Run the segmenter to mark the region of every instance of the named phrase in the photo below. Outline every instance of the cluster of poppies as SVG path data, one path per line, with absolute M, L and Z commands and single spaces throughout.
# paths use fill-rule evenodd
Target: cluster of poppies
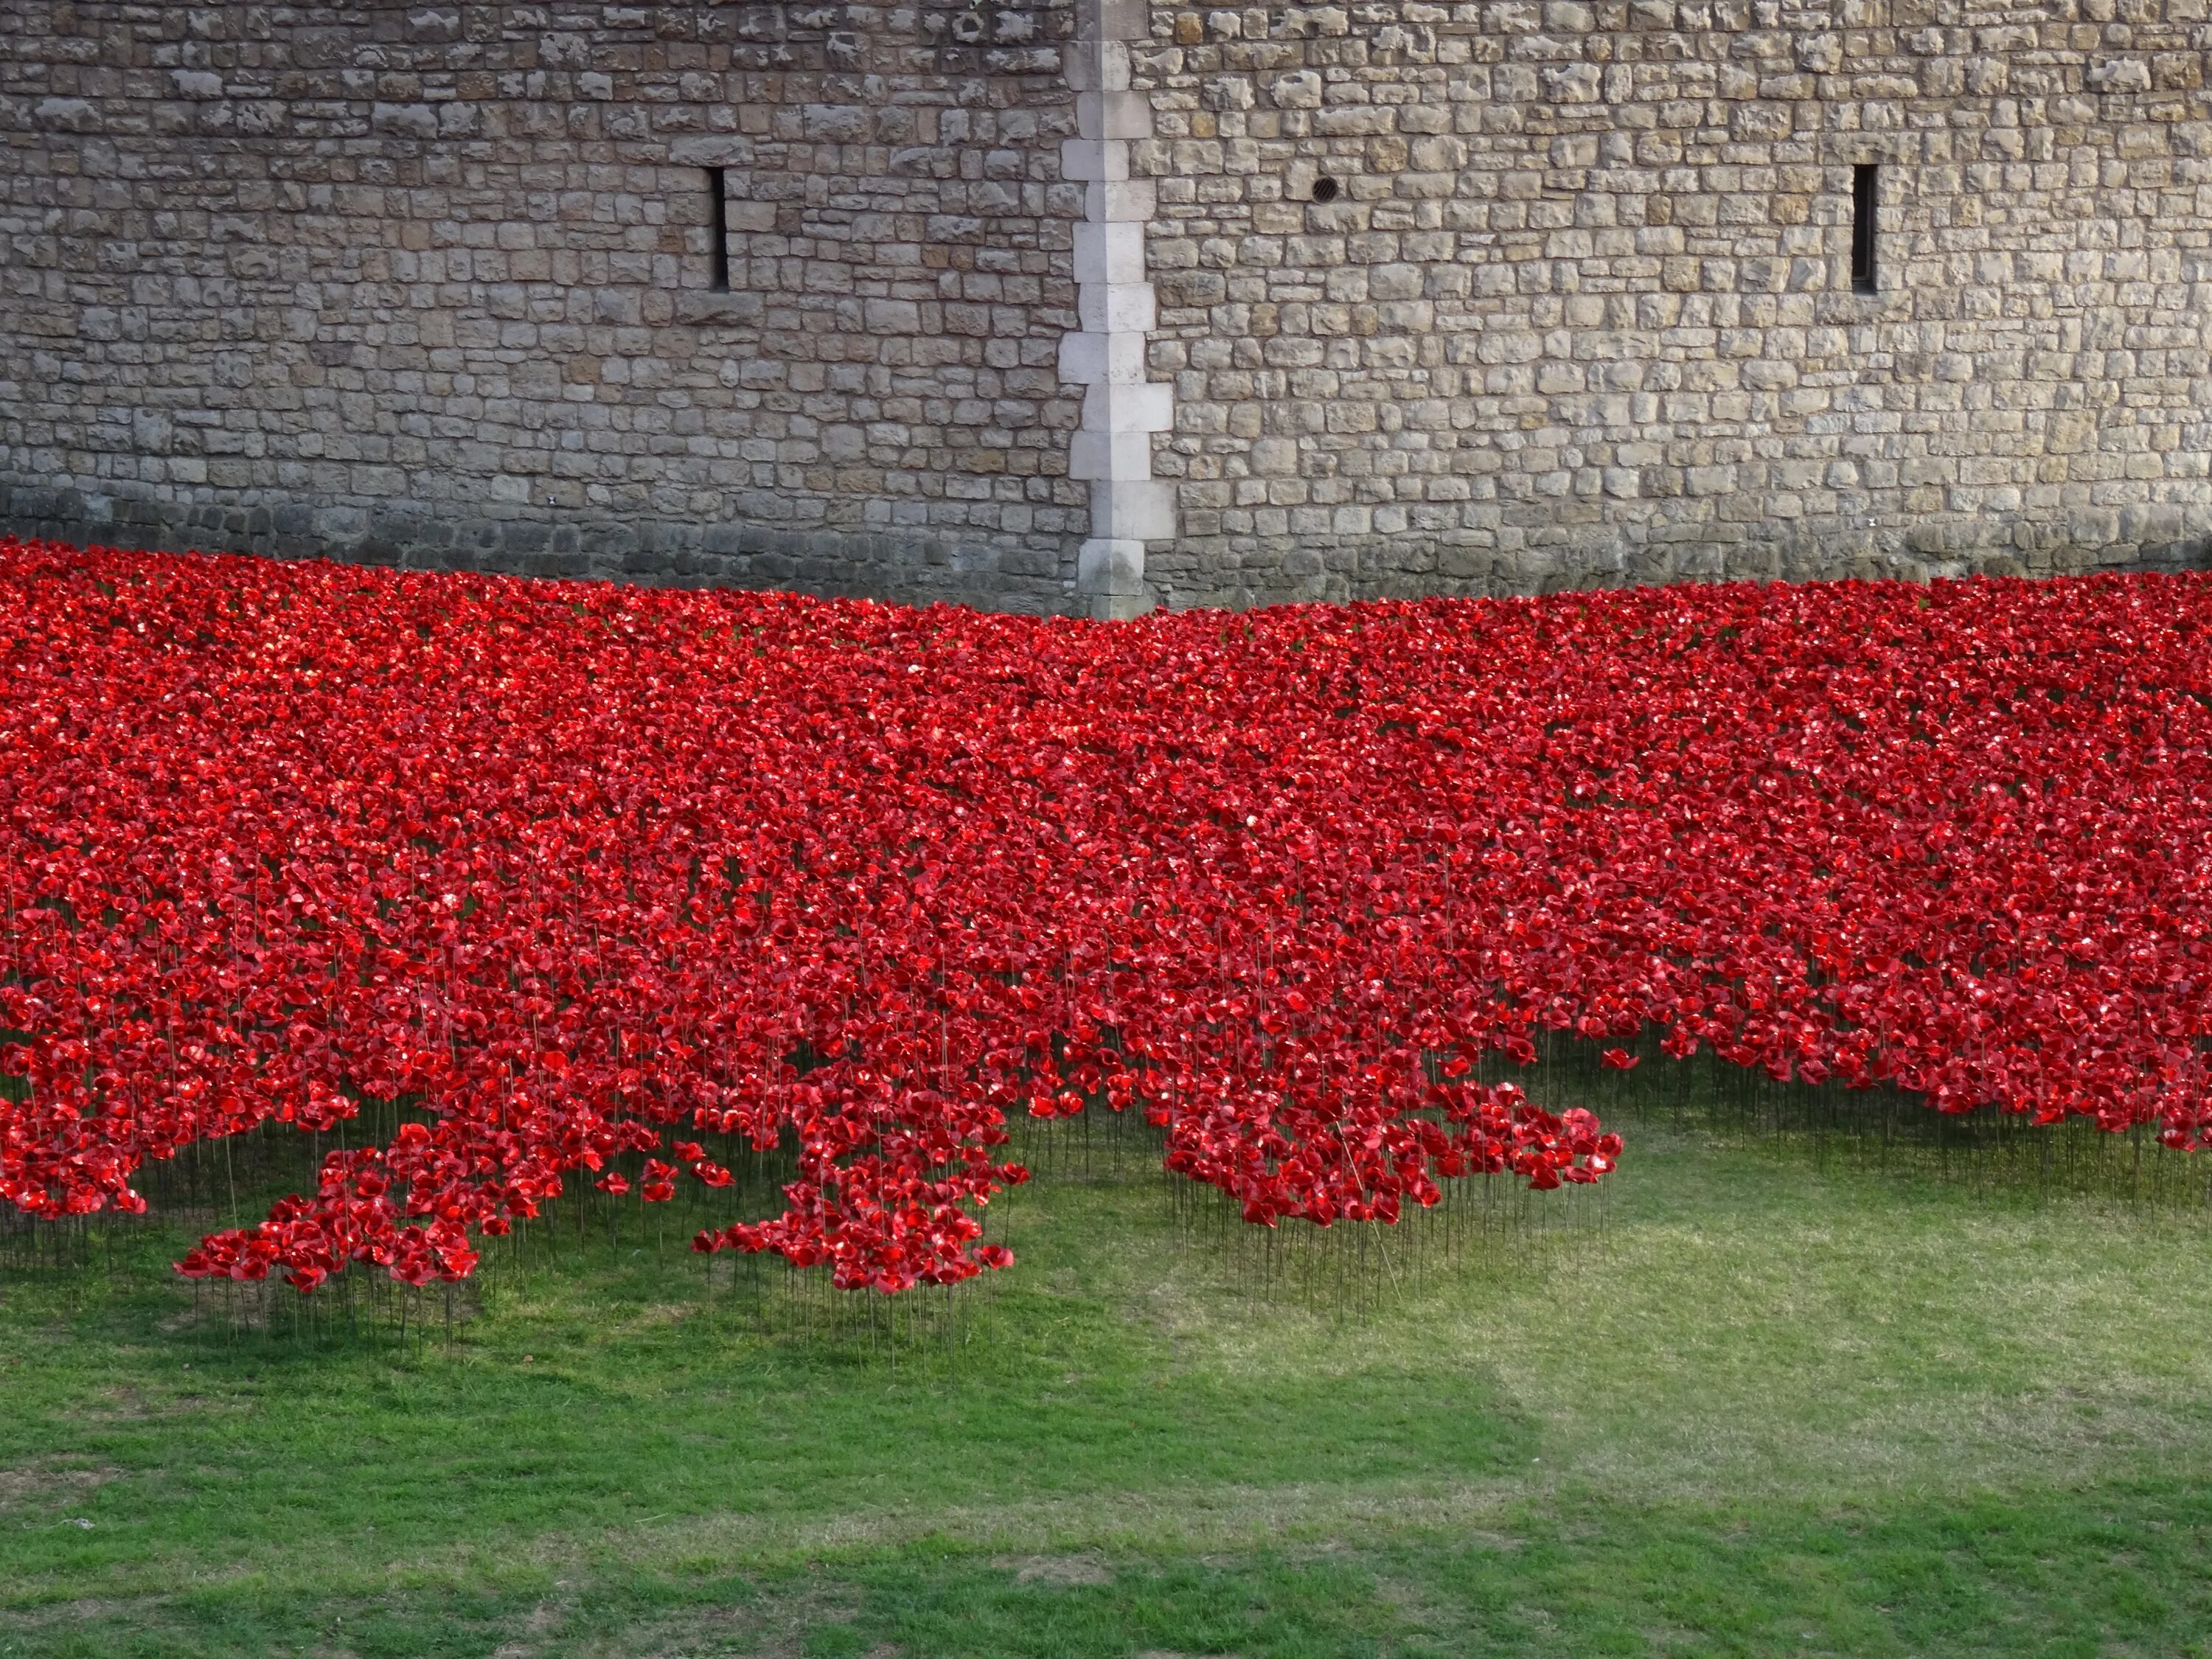
M 391 1143 L 332 1152 L 314 1191 L 199 1246 L 182 1271 L 314 1285 L 356 1261 L 419 1284 L 466 1275 L 476 1248 L 584 1181 L 650 1203 L 733 1178 L 693 1134 L 798 1153 L 781 1214 L 702 1232 L 694 1248 L 777 1251 L 851 1289 L 951 1283 L 1011 1261 L 979 1213 L 1025 1170 L 1004 1159 L 1009 1118 L 1136 1109 L 1162 1132 L 1169 1168 L 1229 1194 L 1254 1224 L 1389 1221 L 1474 1174 L 1551 1188 L 1606 1174 L 1620 1147 L 1587 1110 L 1545 1111 L 1477 1071 L 1486 1055 L 1528 1062 L 1546 1031 L 1620 1043 L 1644 1030 L 1780 1078 L 1905 1088 L 1948 1112 L 1981 1107 L 2158 1128 L 2178 1148 L 2212 1141 L 2206 1036 L 2212 1031 L 2212 583 L 2191 576 L 1916 586 L 1729 586 L 1168 616 L 1113 626 L 754 594 L 675 592 L 0 543 L 0 1070 L 21 1080 L 0 1107 L 0 1195 L 38 1216 L 143 1207 L 133 1172 L 192 1143 L 276 1122 L 341 1134 L 365 1100 L 406 1106 Z

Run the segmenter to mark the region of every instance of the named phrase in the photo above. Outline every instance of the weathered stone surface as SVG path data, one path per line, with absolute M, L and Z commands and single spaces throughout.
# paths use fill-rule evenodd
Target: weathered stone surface
M 1077 324 L 1071 238 L 1085 203 L 1058 167 L 1076 112 L 1060 56 L 1071 19 L 1062 5 L 150 5 L 24 0 L 0 33 L 0 474 L 6 523 L 123 539 L 673 580 L 778 585 L 1065 610 L 1091 518 L 1089 485 L 1066 476 L 1083 392 L 1059 377 L 1060 339 Z M 712 293 L 710 167 L 726 169 L 731 289 Z
M 1156 141 L 1133 147 L 1135 173 L 1158 185 L 1148 258 L 1162 306 L 1151 365 L 1176 387 L 1176 428 L 1158 438 L 1153 471 L 1178 480 L 1180 538 L 1148 555 L 1146 580 L 1165 603 L 1227 603 L 1697 579 L 2057 571 L 2200 557 L 2212 528 L 2208 155 L 2202 0 L 1961 7 L 1944 0 L 1712 0 L 1712 3 L 1362 0 L 1354 5 L 1206 11 L 1155 4 L 1150 45 L 1132 52 L 1132 84 L 1152 99 Z M 1881 164 L 1880 291 L 1855 294 L 1849 269 L 1854 167 Z
M 2051 0 L 1970 9 L 1947 0 L 1413 0 L 1224 8 L 1119 0 L 770 5 L 291 5 L 21 0 L 0 34 L 0 525 L 82 538 L 662 581 L 792 586 L 1047 611 L 1404 594 L 1722 578 L 2050 572 L 2200 559 L 2212 533 L 2212 128 L 2202 0 Z M 1855 293 L 1848 264 L 1854 167 L 1881 166 L 1879 289 Z M 730 291 L 714 291 L 707 168 L 726 170 Z

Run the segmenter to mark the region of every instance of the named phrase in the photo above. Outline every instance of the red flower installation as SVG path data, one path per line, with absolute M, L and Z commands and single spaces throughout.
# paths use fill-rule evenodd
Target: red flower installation
M 191 1143 L 282 1121 L 328 1133 L 369 1099 L 420 1103 L 388 1146 L 331 1153 L 315 1189 L 188 1254 L 182 1272 L 316 1285 L 356 1261 L 416 1285 L 469 1273 L 475 1237 L 538 1214 L 574 1179 L 650 1203 L 732 1177 L 688 1132 L 799 1148 L 781 1214 L 700 1234 L 694 1248 L 775 1250 L 851 1289 L 951 1283 L 1012 1259 L 982 1239 L 977 1209 L 1027 1171 L 1002 1159 L 1008 1115 L 1139 1110 L 1164 1133 L 1168 1167 L 1230 1194 L 1252 1223 L 1391 1221 L 1457 1176 L 1509 1173 L 1540 1189 L 1598 1179 L 1620 1148 L 1587 1111 L 1544 1112 L 1474 1071 L 1486 1052 L 1527 1060 L 1539 1029 L 1618 1042 L 1654 1024 L 1677 1057 L 1699 1048 L 1778 1077 L 1904 1087 L 1937 1107 L 2157 1125 L 2170 1146 L 2207 1142 L 2212 870 L 2212 584 L 2193 575 L 1911 586 L 1730 586 L 1156 617 L 1115 627 L 753 594 L 673 592 L 0 543 L 0 1065 L 23 1098 L 0 1103 L 0 1195 L 40 1217 L 141 1207 L 133 1171 Z

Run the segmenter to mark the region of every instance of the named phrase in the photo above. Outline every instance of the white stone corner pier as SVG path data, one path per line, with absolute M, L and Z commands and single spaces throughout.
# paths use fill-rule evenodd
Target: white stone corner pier
M 1149 8 L 1144 0 L 1079 0 L 1076 39 L 1067 48 L 1066 73 L 1077 97 L 1079 135 L 1063 147 L 1063 177 L 1086 185 L 1086 213 L 1073 234 L 1079 328 L 1064 337 L 1060 350 L 1060 377 L 1086 387 L 1080 427 L 1073 440 L 1069 475 L 1091 483 L 1091 526 L 1079 556 L 1078 592 L 1085 610 L 1097 618 L 1127 618 L 1151 608 L 1144 575 L 1146 542 L 1174 538 L 1176 530 L 1173 483 L 1152 476 L 1152 434 L 1172 426 L 1172 386 L 1146 379 L 1146 351 L 1157 314 L 1154 289 L 1146 279 L 1146 234 L 1157 204 L 1153 182 L 1130 179 L 1130 143 L 1153 134 L 1149 98 L 1131 89 L 1130 42 L 1148 36 Z

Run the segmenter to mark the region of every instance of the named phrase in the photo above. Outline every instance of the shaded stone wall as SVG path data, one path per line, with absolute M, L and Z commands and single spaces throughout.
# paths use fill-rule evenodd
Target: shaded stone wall
M 1175 382 L 1175 429 L 1159 437 L 1155 471 L 1179 478 L 1180 538 L 1148 562 L 1153 590 L 1177 603 L 1553 586 L 1628 580 L 2063 569 L 2197 556 L 2212 522 L 2206 325 L 2212 320 L 2212 127 L 2206 118 L 2204 0 L 2061 0 L 1978 6 L 1955 0 L 1357 0 L 1357 3 L 1200 8 L 1155 3 L 1133 83 L 1151 94 L 1157 131 L 1133 163 L 1158 189 L 1148 259 L 1161 310 L 1152 368 Z M 1855 166 L 1880 164 L 1879 292 L 1854 293 L 1848 264 Z
M 1082 191 L 1059 182 L 1060 144 L 1075 128 L 1061 61 L 1070 5 L 128 4 L 23 0 L 0 33 L 0 514 L 15 526 L 106 538 L 665 580 L 733 581 L 1066 609 L 1090 490 L 1066 475 L 1081 392 L 1059 380 L 1058 344 L 1076 318 L 1071 240 Z M 714 293 L 709 167 L 726 179 L 731 292 Z

